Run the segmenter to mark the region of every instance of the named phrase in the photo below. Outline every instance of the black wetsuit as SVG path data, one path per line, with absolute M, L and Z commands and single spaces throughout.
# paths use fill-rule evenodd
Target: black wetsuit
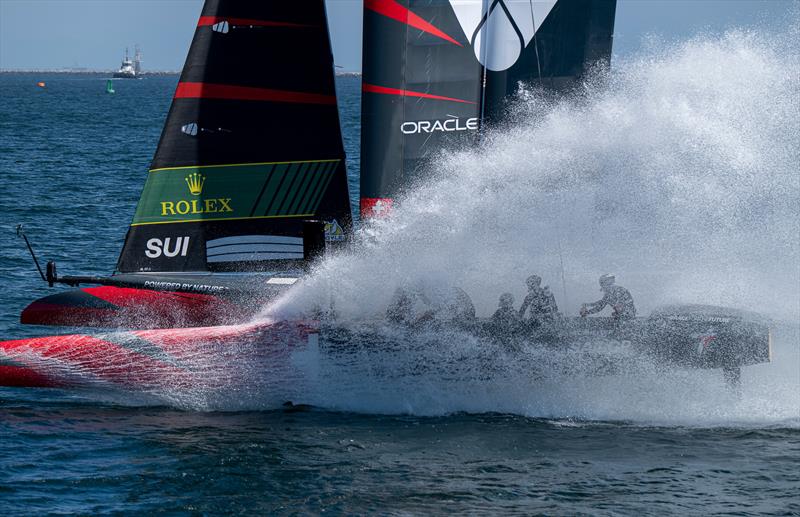
M 626 288 L 616 285 L 603 288 L 604 295 L 602 299 L 596 302 L 585 305 L 586 315 L 597 313 L 603 310 L 607 305 L 612 307 L 613 311 L 612 316 L 618 319 L 631 319 L 635 317 L 636 313 L 633 299 L 631 294 Z
M 529 291 L 521 306 L 518 314 L 520 318 L 524 317 L 526 310 L 530 308 L 530 318 L 535 320 L 552 319 L 558 311 L 557 305 L 553 294 L 546 288 L 534 288 Z
M 476 313 L 474 305 L 468 294 L 460 288 L 452 288 L 452 298 L 448 305 L 448 309 L 452 322 L 458 325 L 464 325 L 471 324 L 476 319 Z
M 412 316 L 412 308 L 413 302 L 408 293 L 403 290 L 398 289 L 394 294 L 386 313 L 387 320 L 391 323 L 397 324 L 410 323 Z
M 496 325 L 516 326 L 519 322 L 519 315 L 514 309 L 514 307 L 501 307 L 492 313 L 492 322 Z

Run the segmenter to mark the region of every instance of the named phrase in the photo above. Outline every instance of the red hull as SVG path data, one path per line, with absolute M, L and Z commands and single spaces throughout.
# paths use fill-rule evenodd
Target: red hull
M 20 321 L 24 324 L 125 328 L 163 328 L 194 327 L 230 324 L 246 320 L 254 311 L 252 304 L 248 306 L 240 305 L 214 295 L 193 293 L 184 293 L 105 286 L 72 290 L 48 296 L 33 302 L 23 310 Z
M 305 345 L 316 330 L 305 323 L 270 323 L 184 329 L 162 329 L 112 333 L 100 335 L 64 335 L 0 342 L 0 386 L 21 387 L 69 387 L 109 385 L 127 389 L 140 389 L 216 387 L 235 382 L 236 368 L 243 363 L 257 360 L 260 368 L 283 367 L 294 350 Z

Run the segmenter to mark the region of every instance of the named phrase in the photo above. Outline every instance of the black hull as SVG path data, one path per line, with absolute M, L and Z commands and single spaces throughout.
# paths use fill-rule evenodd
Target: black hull
M 741 367 L 771 362 L 771 337 L 768 323 L 757 315 L 718 307 L 700 306 L 679 306 L 658 310 L 648 317 L 622 321 L 604 317 L 590 318 L 567 317 L 544 323 L 524 322 L 515 325 L 499 324 L 485 318 L 458 324 L 429 320 L 412 325 L 403 325 L 400 334 L 407 336 L 418 332 L 425 335 L 423 341 L 429 341 L 431 335 L 445 336 L 449 339 L 459 333 L 477 338 L 491 348 L 505 351 L 575 349 L 590 355 L 601 350 L 630 349 L 635 355 L 646 356 L 650 362 L 687 368 L 720 369 L 727 373 L 738 371 Z M 367 343 L 389 341 L 391 346 L 393 330 L 383 322 L 362 325 L 358 331 L 334 325 L 323 325 L 320 334 L 322 341 L 340 344 L 345 347 L 362 342 Z

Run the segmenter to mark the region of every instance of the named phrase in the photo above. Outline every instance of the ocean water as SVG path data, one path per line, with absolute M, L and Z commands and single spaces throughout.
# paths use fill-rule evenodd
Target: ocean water
M 353 324 L 382 311 L 395 285 L 459 285 L 469 292 L 481 314 L 488 314 L 504 290 L 522 298 L 524 277 L 536 271 L 550 283 L 565 313 L 596 297 L 596 277 L 611 270 L 632 290 L 643 314 L 664 302 L 712 303 L 760 311 L 773 320 L 774 362 L 744 369 L 741 399 L 727 392 L 718 371 L 685 370 L 638 362 L 609 375 L 594 375 L 575 354 L 519 355 L 487 352 L 484 345 L 459 336 L 434 336 L 435 349 L 416 346 L 384 353 L 379 348 L 352 361 L 322 356 L 315 383 L 297 390 L 292 408 L 259 390 L 258 372 L 249 371 L 243 388 L 212 397 L 205 393 L 116 394 L 94 391 L 0 389 L 0 507 L 6 514 L 162 512 L 172 514 L 258 513 L 409 514 L 800 514 L 800 107 L 798 32 L 773 35 L 742 32 L 672 44 L 660 44 L 591 79 L 574 99 L 545 99 L 534 89 L 520 92 L 513 126 L 495 129 L 479 146 L 442 153 L 428 183 L 409 191 L 393 217 L 364 228 L 352 250 L 325 261 L 299 290 L 263 310 L 268 315 L 292 315 L 333 290 L 338 313 Z M 0 74 L 0 275 L 6 287 L 0 310 L 0 336 L 9 339 L 71 330 L 20 326 L 17 315 L 29 301 L 52 292 L 38 277 L 14 226 L 22 222 L 42 259 L 57 258 L 61 273 L 110 274 L 145 177 L 177 79 L 168 75 L 115 83 L 116 95 L 105 94 L 105 78 L 98 75 Z M 337 79 L 353 200 L 357 199 L 360 79 L 344 76 Z

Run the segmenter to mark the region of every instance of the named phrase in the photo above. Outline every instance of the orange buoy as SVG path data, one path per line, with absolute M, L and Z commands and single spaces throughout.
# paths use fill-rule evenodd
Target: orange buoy
M 41 81 L 37 83 L 37 85 L 38 87 L 45 88 L 46 86 L 45 82 Z

